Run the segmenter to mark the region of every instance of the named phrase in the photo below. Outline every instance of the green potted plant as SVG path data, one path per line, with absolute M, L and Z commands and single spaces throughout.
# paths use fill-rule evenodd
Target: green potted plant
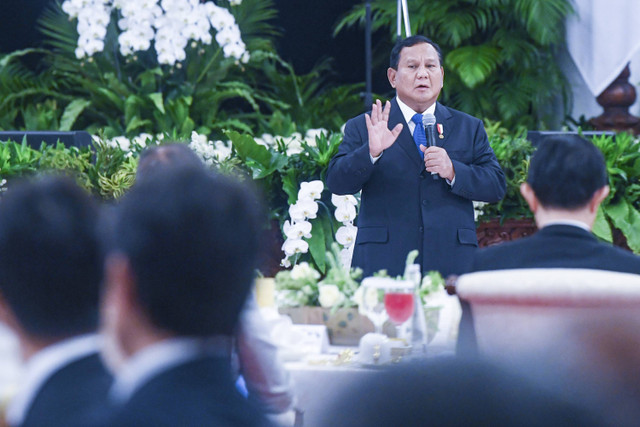
M 506 181 L 506 195 L 500 202 L 490 204 L 476 203 L 477 223 L 477 234 L 480 247 L 491 245 L 504 240 L 508 240 L 532 234 L 536 229 L 532 215 L 525 201 L 520 194 L 520 184 L 526 180 L 528 169 L 529 159 L 534 150 L 531 144 L 526 138 L 526 130 L 522 128 L 514 134 L 501 126 L 500 122 L 485 121 L 485 125 L 491 146 L 501 167 L 504 172 Z

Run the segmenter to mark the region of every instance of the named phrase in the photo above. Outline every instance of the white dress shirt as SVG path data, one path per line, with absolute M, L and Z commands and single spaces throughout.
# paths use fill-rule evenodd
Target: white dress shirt
M 560 220 L 550 221 L 545 224 L 543 228 L 548 226 L 555 225 L 567 225 L 576 227 L 581 228 L 591 233 L 591 228 L 585 223 L 581 221 L 568 219 L 563 219 L 565 220 Z

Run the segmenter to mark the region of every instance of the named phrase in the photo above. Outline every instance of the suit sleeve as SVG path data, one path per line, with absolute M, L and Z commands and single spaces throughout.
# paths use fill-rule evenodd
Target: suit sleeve
M 451 189 L 452 193 L 471 200 L 496 203 L 504 197 L 506 190 L 506 183 L 504 174 L 489 143 L 487 136 L 481 121 L 477 120 L 476 125 L 473 131 L 473 158 L 472 162 L 468 164 L 452 159 L 453 166 L 455 171 L 455 182 Z
M 340 195 L 349 194 L 354 194 L 360 191 L 373 172 L 375 166 L 371 161 L 369 152 L 368 137 L 364 118 L 364 114 L 348 121 L 345 126 L 344 137 L 337 154 L 331 160 L 328 168 L 327 177 L 327 186 L 332 193 Z

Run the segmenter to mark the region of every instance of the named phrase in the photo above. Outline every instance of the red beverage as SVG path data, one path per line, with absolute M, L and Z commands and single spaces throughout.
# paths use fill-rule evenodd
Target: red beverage
M 389 317 L 395 324 L 399 325 L 405 322 L 412 316 L 414 309 L 414 297 L 413 293 L 386 293 L 384 297 L 385 308 Z

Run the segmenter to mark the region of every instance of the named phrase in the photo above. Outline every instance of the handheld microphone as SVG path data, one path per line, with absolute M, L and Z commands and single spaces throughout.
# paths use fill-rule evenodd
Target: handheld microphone
M 427 147 L 436 146 L 436 131 L 435 127 L 436 123 L 436 119 L 434 115 L 429 113 L 430 114 L 424 114 L 422 118 L 422 123 L 424 127 L 426 138 L 427 143 Z M 433 179 L 438 179 L 439 175 L 435 172 L 431 172 Z

